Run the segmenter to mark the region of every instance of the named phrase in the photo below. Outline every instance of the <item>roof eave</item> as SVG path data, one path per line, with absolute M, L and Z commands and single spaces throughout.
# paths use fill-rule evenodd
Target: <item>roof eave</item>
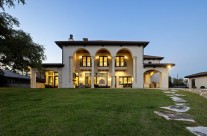
M 56 44 L 62 49 L 63 46 L 76 45 L 82 45 L 86 46 L 86 45 L 90 46 L 97 45 L 103 45 L 101 46 L 105 45 L 107 46 L 108 45 L 121 45 L 119 46 L 127 45 L 142 46 L 145 48 L 149 43 L 148 41 L 55 41 Z
M 151 64 L 144 64 L 144 68 L 149 67 L 155 68 L 158 67 L 162 67 L 166 68 L 170 65 L 172 67 L 176 65 L 173 63 L 153 63 Z

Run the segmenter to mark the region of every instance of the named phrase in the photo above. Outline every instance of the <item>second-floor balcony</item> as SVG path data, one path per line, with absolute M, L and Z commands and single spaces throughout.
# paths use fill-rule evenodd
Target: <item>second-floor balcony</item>
M 92 66 L 91 62 L 85 63 L 82 61 L 80 61 L 80 70 L 86 70 L 91 71 L 91 66 Z
M 97 65 L 98 69 L 98 70 L 102 71 L 100 70 L 107 71 L 109 70 L 109 62 L 103 62 L 105 63 L 100 62 L 99 61 Z
M 124 62 L 120 63 L 115 63 L 115 70 L 118 71 L 125 71 L 127 68 L 127 64 L 125 60 Z

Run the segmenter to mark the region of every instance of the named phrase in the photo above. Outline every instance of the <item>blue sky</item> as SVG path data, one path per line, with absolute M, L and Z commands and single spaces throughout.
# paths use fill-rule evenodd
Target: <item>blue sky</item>
M 84 37 L 86 37 L 90 40 L 131 40 L 150 41 L 150 43 L 145 49 L 145 54 L 150 55 L 164 56 L 165 58 L 162 62 L 171 62 L 177 64 L 170 72 L 171 77 L 181 77 L 198 72 L 207 71 L 207 8 L 207 0 L 57 0 L 27 0 L 25 6 L 19 5 L 14 8 L 6 9 L 10 14 L 18 18 L 21 24 L 20 28 L 31 34 L 35 42 L 44 45 L 47 58 L 46 62 L 62 62 L 61 49 L 55 45 L 54 41 L 63 40 L 68 40 L 69 34 L 73 34 L 75 40 L 80 40 Z

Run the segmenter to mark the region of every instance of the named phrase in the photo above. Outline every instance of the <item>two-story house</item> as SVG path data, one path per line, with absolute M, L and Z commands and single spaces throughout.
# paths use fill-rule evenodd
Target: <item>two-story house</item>
M 138 88 L 158 88 L 167 89 L 168 85 L 169 69 L 176 64 L 170 63 L 163 63 L 159 62 L 163 59 L 163 57 L 144 55 L 144 48 L 150 43 L 146 41 L 117 41 L 95 40 L 88 40 L 87 38 L 83 38 L 83 40 L 79 41 L 74 40 L 71 34 L 70 37 L 67 41 L 54 41 L 62 50 L 62 63 L 58 63 L 42 64 L 45 69 L 45 86 L 55 87 L 62 88 L 123 88 L 127 87 Z M 34 88 L 38 87 L 43 86 L 36 82 L 36 74 L 37 70 L 33 67 L 31 70 L 31 87 Z

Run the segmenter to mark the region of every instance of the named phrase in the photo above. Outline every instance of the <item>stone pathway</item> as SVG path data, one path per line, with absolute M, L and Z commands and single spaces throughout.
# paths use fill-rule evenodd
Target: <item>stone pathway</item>
M 186 112 L 191 108 L 183 104 L 182 105 L 178 104 L 179 105 L 174 105 L 166 107 L 160 107 L 160 108 L 169 110 L 177 112 Z
M 187 129 L 194 134 L 198 136 L 207 136 L 207 127 L 199 126 L 197 127 L 186 127 L 186 129 Z
M 182 121 L 195 122 L 191 117 L 189 114 L 183 113 L 172 112 L 164 111 L 160 112 L 156 111 L 154 111 L 154 113 L 165 118 L 167 120 L 175 120 Z
M 173 97 L 169 97 L 175 102 L 180 102 L 178 103 L 182 102 L 181 103 L 187 102 L 187 101 L 181 98 L 176 96 L 171 96 Z
M 165 111 L 154 111 L 154 113 L 165 118 L 167 120 L 175 120 L 182 121 L 195 122 L 194 118 L 193 120 L 190 114 L 184 113 L 190 110 L 190 108 L 186 102 L 188 101 L 179 97 L 183 97 L 186 95 L 176 94 L 177 90 L 173 89 L 169 91 L 163 91 L 163 93 L 164 93 L 172 99 L 175 103 L 175 105 L 168 106 L 164 107 L 160 107 L 161 109 L 165 109 Z M 190 132 L 198 136 L 207 136 L 207 127 L 199 126 L 197 127 L 186 127 Z

